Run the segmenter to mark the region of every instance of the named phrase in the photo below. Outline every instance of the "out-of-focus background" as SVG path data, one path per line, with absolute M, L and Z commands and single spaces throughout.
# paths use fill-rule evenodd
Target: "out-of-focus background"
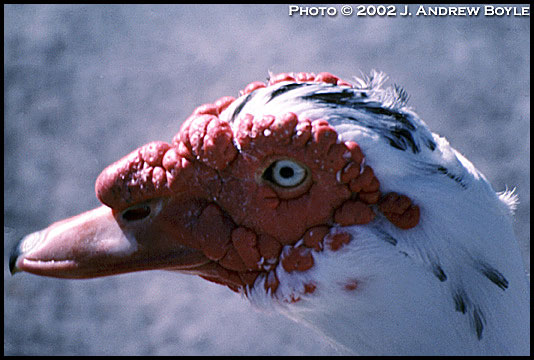
M 8 252 L 21 236 L 99 205 L 94 193 L 94 182 L 101 169 L 141 145 L 154 140 L 170 141 L 182 122 L 196 106 L 226 95 L 234 95 L 252 80 L 265 80 L 269 72 L 328 71 L 347 79 L 375 69 L 387 72 L 394 83 L 404 86 L 411 96 L 410 103 L 434 131 L 445 137 L 485 174 L 496 190 L 516 187 L 520 199 L 515 226 L 528 270 L 530 264 L 530 17 L 507 16 L 477 17 L 430 16 L 402 17 L 289 16 L 289 5 L 4 5 L 4 355 L 263 355 L 336 354 L 335 350 L 312 331 L 278 315 L 259 312 L 232 291 L 195 277 L 160 271 L 128 274 L 115 277 L 81 281 L 48 279 L 23 273 L 11 278 L 8 271 Z M 410 5 L 413 14 L 419 5 Z

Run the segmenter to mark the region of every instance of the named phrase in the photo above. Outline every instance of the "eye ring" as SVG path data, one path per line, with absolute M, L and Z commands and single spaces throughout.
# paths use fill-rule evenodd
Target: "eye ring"
M 262 176 L 264 180 L 266 180 L 273 184 L 282 188 L 295 188 L 302 184 L 306 179 L 308 175 L 308 170 L 296 161 L 289 159 L 280 159 L 273 162 L 270 166 L 266 168 Z

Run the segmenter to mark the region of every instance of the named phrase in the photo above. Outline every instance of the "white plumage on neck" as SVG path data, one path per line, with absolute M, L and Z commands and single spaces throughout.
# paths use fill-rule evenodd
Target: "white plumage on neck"
M 352 107 L 315 106 L 299 100 L 308 93 L 340 91 L 328 85 L 320 84 L 296 89 L 272 99 L 273 89 L 261 89 L 240 111 L 257 116 L 282 113 L 289 109 L 303 116 L 326 119 L 333 125 L 342 139 L 356 141 L 365 153 L 366 161 L 374 170 L 384 192 L 394 191 L 408 196 L 421 207 L 421 220 L 418 226 L 409 230 L 399 229 L 380 216 L 369 224 L 344 228 L 352 237 L 351 242 L 335 252 L 326 248 L 321 253 L 314 253 L 314 267 L 304 273 L 288 273 L 279 265 L 277 272 L 280 284 L 275 297 L 264 293 L 262 284 L 257 284 L 249 297 L 259 307 L 270 307 L 270 303 L 293 319 L 306 323 L 322 332 L 342 349 L 352 353 L 374 355 L 514 355 L 530 353 L 530 331 L 529 288 L 517 242 L 513 233 L 511 214 L 515 201 L 507 192 L 498 196 L 487 181 L 468 160 L 452 148 L 446 140 L 430 132 L 416 114 L 404 107 L 404 101 L 391 100 L 392 90 L 370 89 L 367 103 L 378 103 L 389 96 L 390 108 L 407 117 L 416 128 L 410 131 L 414 145 L 408 142 L 403 152 L 398 149 L 403 143 L 391 144 L 387 128 L 372 127 L 359 110 Z M 317 288 L 310 294 L 305 293 L 304 284 L 313 283 Z M 357 118 L 359 122 L 349 121 L 350 117 Z M 232 113 L 235 106 L 226 111 Z

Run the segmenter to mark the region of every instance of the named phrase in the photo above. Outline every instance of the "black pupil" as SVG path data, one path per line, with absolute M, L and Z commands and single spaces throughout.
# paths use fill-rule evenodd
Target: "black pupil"
M 294 176 L 294 170 L 290 167 L 284 167 L 280 169 L 279 174 L 284 178 L 290 178 Z
M 150 214 L 150 207 L 148 206 L 142 206 L 136 208 L 130 209 L 124 212 L 122 216 L 125 220 L 130 221 L 140 220 L 144 218 Z

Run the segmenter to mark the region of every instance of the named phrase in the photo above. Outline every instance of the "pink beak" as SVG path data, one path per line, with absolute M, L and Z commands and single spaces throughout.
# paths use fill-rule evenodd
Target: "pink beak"
M 110 208 L 105 205 L 95 209 L 55 223 L 43 230 L 28 235 L 21 239 L 10 256 L 10 269 L 13 274 L 20 271 L 30 272 L 39 275 L 63 278 L 88 278 L 111 275 L 128 272 L 155 269 L 188 270 L 208 263 L 210 261 L 200 251 L 178 244 L 165 232 L 155 230 L 158 226 L 151 226 L 152 218 L 131 222 L 126 222 Z

